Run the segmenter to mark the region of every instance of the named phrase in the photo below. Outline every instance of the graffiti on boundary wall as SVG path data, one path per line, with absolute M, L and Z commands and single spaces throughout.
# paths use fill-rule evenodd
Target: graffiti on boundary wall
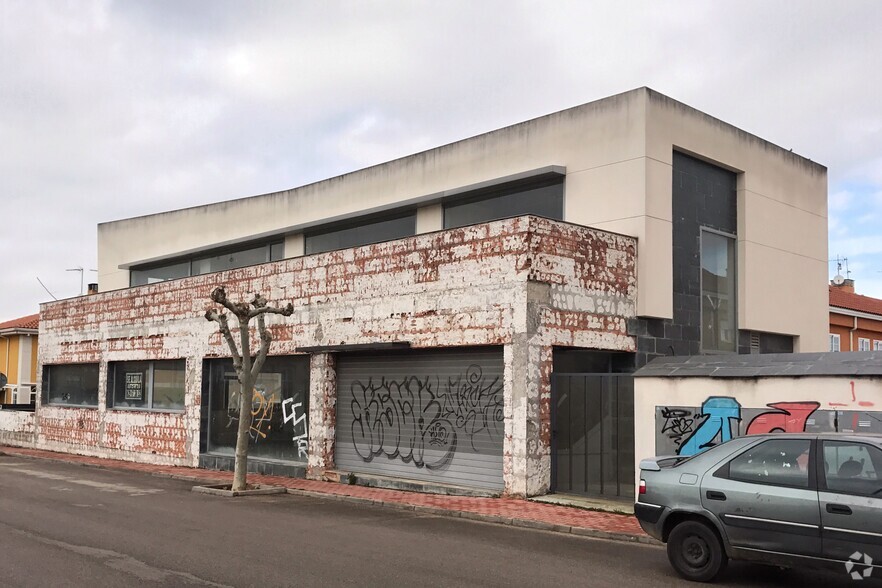
M 882 433 L 882 412 L 826 410 L 820 408 L 820 403 L 815 401 L 781 402 L 768 403 L 766 408 L 743 408 L 735 397 L 725 396 L 710 396 L 702 403 L 701 407 L 656 406 L 656 455 L 693 455 L 705 449 L 742 435 L 776 432 L 845 432 Z

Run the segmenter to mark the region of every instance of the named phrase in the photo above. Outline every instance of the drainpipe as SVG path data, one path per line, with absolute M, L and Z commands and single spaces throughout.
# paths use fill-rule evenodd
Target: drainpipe
M 858 327 L 858 320 L 857 316 L 852 317 L 854 321 L 854 325 L 852 329 L 850 329 L 850 351 L 856 351 L 854 344 L 854 334 Z
M 2 372 L 8 376 L 9 372 L 9 350 L 10 342 L 8 337 L 0 334 L 0 338 L 4 339 L 6 343 L 6 355 L 5 353 L 6 363 L 5 370 L 6 371 Z M 5 387 L 0 389 L 2 392 L 2 397 L 0 397 L 0 401 L 5 404 L 6 396 L 6 391 Z

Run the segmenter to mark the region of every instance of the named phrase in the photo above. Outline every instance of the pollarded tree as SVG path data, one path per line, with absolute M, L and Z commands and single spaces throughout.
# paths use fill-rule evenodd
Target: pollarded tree
M 294 312 L 292 303 L 283 308 L 268 306 L 267 299 L 255 292 L 253 300 L 249 303 L 229 301 L 222 285 L 213 290 L 210 296 L 211 300 L 230 311 L 237 318 L 237 324 L 232 327 L 237 328 L 239 333 L 239 347 L 234 339 L 226 313 L 215 308 L 206 311 L 205 318 L 218 323 L 220 332 L 229 346 L 237 378 L 240 385 L 239 404 L 239 414 L 232 491 L 241 491 L 246 489 L 247 462 L 252 421 L 252 395 L 256 381 L 262 369 L 271 345 L 272 337 L 265 324 L 265 314 L 275 314 L 289 316 Z M 260 345 L 253 357 L 251 351 L 250 319 L 256 319 L 258 335 L 260 339 Z

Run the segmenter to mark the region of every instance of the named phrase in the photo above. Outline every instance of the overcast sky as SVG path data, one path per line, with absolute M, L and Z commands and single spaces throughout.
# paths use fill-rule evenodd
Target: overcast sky
M 0 239 L 3 283 L 0 289 L 0 321 L 38 311 L 38 303 L 50 299 L 36 277 L 59 299 L 80 293 L 80 274 L 67 269 L 84 267 L 85 282 L 96 281 L 96 223 L 294 187 L 645 85 L 829 167 L 830 257 L 845 256 L 858 292 L 882 298 L 882 2 L 751 2 L 489 2 L 245 2 L 0 0 Z

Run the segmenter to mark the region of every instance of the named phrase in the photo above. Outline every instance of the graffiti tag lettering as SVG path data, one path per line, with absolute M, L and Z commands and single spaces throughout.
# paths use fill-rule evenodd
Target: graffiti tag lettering
M 693 428 L 696 418 L 691 410 L 661 407 L 661 416 L 664 420 L 661 431 L 662 434 L 667 436 L 679 448 L 684 438 L 688 438 L 693 432 Z
M 741 421 L 741 406 L 733 397 L 709 397 L 701 406 L 701 415 L 708 418 L 680 445 L 678 455 L 692 455 L 716 444 L 719 437 L 719 443 L 730 440 L 734 437 L 732 429 L 732 421 Z
M 456 428 L 463 430 L 470 440 L 473 449 L 477 451 L 475 444 L 475 436 L 484 431 L 491 439 L 500 433 L 499 428 L 504 419 L 503 412 L 503 400 L 499 378 L 487 381 L 483 377 L 481 367 L 472 364 L 465 373 L 449 380 L 447 390 L 440 393 L 438 399 L 441 403 L 442 416 L 451 420 Z
M 308 434 L 307 415 L 305 411 L 299 418 L 296 415 L 297 409 L 302 407 L 303 403 L 299 402 L 295 403 L 293 398 L 287 398 L 282 403 L 283 423 L 287 423 L 291 422 L 295 433 L 293 439 L 297 446 L 298 452 L 298 456 L 302 458 L 307 458 L 308 454 Z M 302 434 L 296 435 L 297 427 L 302 425 Z M 290 412 L 287 409 L 292 405 Z
M 763 413 L 754 418 L 747 427 L 746 434 L 763 434 L 777 431 L 784 432 L 804 432 L 808 418 L 820 407 L 820 403 L 811 401 L 804 402 L 780 402 L 767 404 L 767 406 L 777 410 Z
M 438 377 L 407 376 L 400 379 L 372 378 L 365 383 L 357 381 L 352 384 L 353 399 L 351 405 L 353 416 L 351 427 L 355 451 L 366 463 L 381 455 L 428 469 L 438 469 L 448 466 L 457 448 L 459 430 L 469 438 L 472 447 L 476 452 L 475 437 L 483 432 L 491 439 L 498 434 L 503 417 L 502 404 L 502 386 L 498 378 L 486 380 L 479 365 L 471 365 L 463 375 L 448 379 L 443 390 Z
M 829 418 L 831 425 L 819 425 L 815 416 L 821 405 L 817 401 L 777 402 L 766 404 L 768 409 L 743 409 L 735 397 L 713 396 L 706 399 L 699 409 L 687 407 L 656 407 L 657 447 L 659 454 L 671 453 L 671 448 L 677 455 L 690 456 L 742 434 L 764 434 L 776 432 L 804 432 L 809 424 L 822 428 L 832 426 L 835 430 L 838 419 Z

